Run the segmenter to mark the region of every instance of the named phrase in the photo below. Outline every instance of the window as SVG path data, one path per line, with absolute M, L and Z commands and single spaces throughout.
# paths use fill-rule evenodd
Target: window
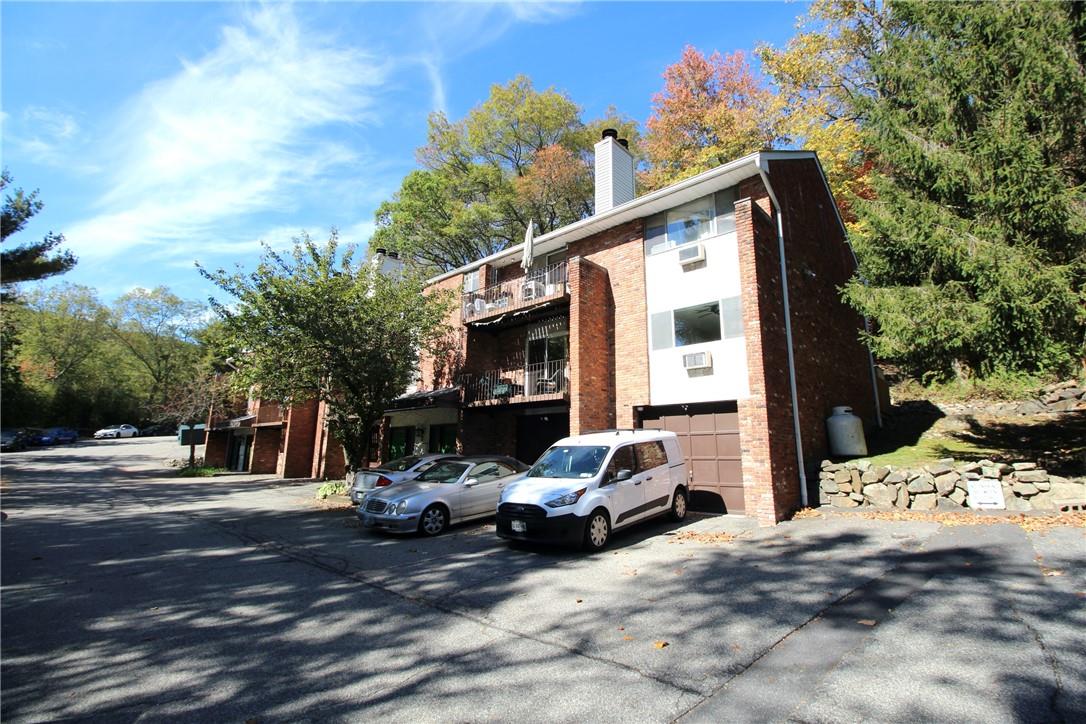
M 464 292 L 474 292 L 479 290 L 479 270 L 477 269 L 466 273 L 464 276 Z
M 484 482 L 493 480 L 513 474 L 513 470 L 507 466 L 497 462 L 479 463 L 471 472 L 470 477 L 476 478 L 478 482 Z
M 637 472 L 644 472 L 652 470 L 659 467 L 667 465 L 667 456 L 661 441 L 635 443 L 636 452 L 639 466 Z
M 674 338 L 676 347 L 721 340 L 720 304 L 717 302 L 686 308 L 674 311 Z
M 457 426 L 454 422 L 453 424 L 431 425 L 429 432 L 429 452 L 434 453 L 456 453 L 456 440 Z
M 652 254 L 685 244 L 695 242 L 713 235 L 715 211 L 713 196 L 706 196 L 652 217 L 646 221 L 646 241 L 647 253 Z
M 741 301 L 738 296 L 694 306 L 652 314 L 650 319 L 651 350 L 658 350 L 741 337 L 743 336 Z
M 589 478 L 594 476 L 599 470 L 608 451 L 608 447 L 586 446 L 569 446 L 565 447 L 553 447 L 546 451 L 528 473 L 528 477 L 557 478 Z
M 636 470 L 635 460 L 632 446 L 627 445 L 616 450 L 608 466 L 607 473 L 605 480 L 609 481 L 613 479 L 619 470 L 627 469 L 632 473 Z
M 450 462 L 440 462 L 419 476 L 416 480 L 422 482 L 456 483 L 468 468 L 469 464 Z

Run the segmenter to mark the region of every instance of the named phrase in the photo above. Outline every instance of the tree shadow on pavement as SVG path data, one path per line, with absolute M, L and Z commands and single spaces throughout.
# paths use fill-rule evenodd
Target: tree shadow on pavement
M 247 719 L 534 720 L 553 718 L 540 708 L 561 695 L 555 718 L 582 721 L 627 720 L 669 721 L 746 669 L 785 637 L 869 582 L 904 574 L 921 577 L 923 591 L 970 608 L 910 622 L 937 639 L 955 642 L 966 616 L 976 645 L 941 650 L 938 665 L 923 660 L 912 675 L 954 697 L 977 697 L 974 672 L 1021 644 L 1022 617 L 1062 617 L 1081 626 L 1082 609 L 1073 593 L 1047 587 L 1036 566 L 964 539 L 949 552 L 924 550 L 934 524 L 887 526 L 864 521 L 796 521 L 768 531 L 738 524 L 732 541 L 708 545 L 669 535 L 684 527 L 657 521 L 615 536 L 613 548 L 598 554 L 550 548 L 511 548 L 494 538 L 487 525 L 462 527 L 438 538 L 370 536 L 351 525 L 352 513 L 278 507 L 265 496 L 245 510 L 230 496 L 251 486 L 188 489 L 181 498 L 205 507 L 186 508 L 154 482 L 125 484 L 129 497 L 109 499 L 106 490 L 86 493 L 93 505 L 111 506 L 108 515 L 28 516 L 3 523 L 3 720 L 14 721 L 69 718 L 223 720 Z M 996 699 L 1007 718 L 1024 720 L 1066 717 L 1075 705 L 1056 689 L 1052 666 L 1063 672 L 1065 687 L 1086 668 L 1079 646 L 1051 634 L 1055 665 L 999 668 L 983 694 Z M 942 719 L 939 702 L 904 698 L 871 710 L 884 719 Z M 862 696 L 838 711 L 841 719 L 866 719 Z M 955 599 L 955 590 L 976 585 L 977 595 Z M 861 625 L 845 617 L 833 625 Z M 206 506 L 219 495 L 224 505 Z

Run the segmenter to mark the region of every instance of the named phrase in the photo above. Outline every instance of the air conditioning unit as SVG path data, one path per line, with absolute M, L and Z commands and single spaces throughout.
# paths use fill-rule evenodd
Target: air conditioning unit
M 705 250 L 703 244 L 697 244 L 680 248 L 678 252 L 679 263 L 683 266 L 687 266 L 693 264 L 705 261 Z
M 702 352 L 683 354 L 683 364 L 685 370 L 712 369 L 712 362 L 711 353 L 707 351 Z

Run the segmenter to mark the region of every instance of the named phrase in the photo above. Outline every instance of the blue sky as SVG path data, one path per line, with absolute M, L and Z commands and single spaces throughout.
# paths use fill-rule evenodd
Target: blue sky
M 373 212 L 415 165 L 414 150 L 425 142 L 427 114 L 439 108 L 456 120 L 487 96 L 490 86 L 526 73 L 539 89 L 553 85 L 583 107 L 585 120 L 600 116 L 609 105 L 644 124 L 666 65 L 676 61 L 686 43 L 707 51 L 751 50 L 759 41 L 781 46 L 791 36 L 805 3 L 172 3 L 2 3 L 2 162 L 23 189 L 39 188 L 46 209 L 12 242 L 38 237 L 50 230 L 64 233 L 80 263 L 59 280 L 96 287 L 106 302 L 133 288 L 164 284 L 183 297 L 204 299 L 213 292 L 192 267 L 196 258 L 209 267 L 250 266 L 259 255 L 261 239 L 282 249 L 303 229 L 320 239 L 335 225 L 345 240 L 364 244 L 373 230 Z

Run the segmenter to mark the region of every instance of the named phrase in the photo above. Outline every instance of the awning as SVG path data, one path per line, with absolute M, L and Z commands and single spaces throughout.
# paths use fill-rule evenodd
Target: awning
M 245 415 L 214 424 L 211 430 L 220 430 L 237 428 L 242 427 L 251 427 L 257 415 Z
M 454 386 L 437 390 L 417 392 L 402 396 L 391 403 L 385 412 L 416 409 L 430 407 L 457 407 L 460 402 L 460 386 Z

